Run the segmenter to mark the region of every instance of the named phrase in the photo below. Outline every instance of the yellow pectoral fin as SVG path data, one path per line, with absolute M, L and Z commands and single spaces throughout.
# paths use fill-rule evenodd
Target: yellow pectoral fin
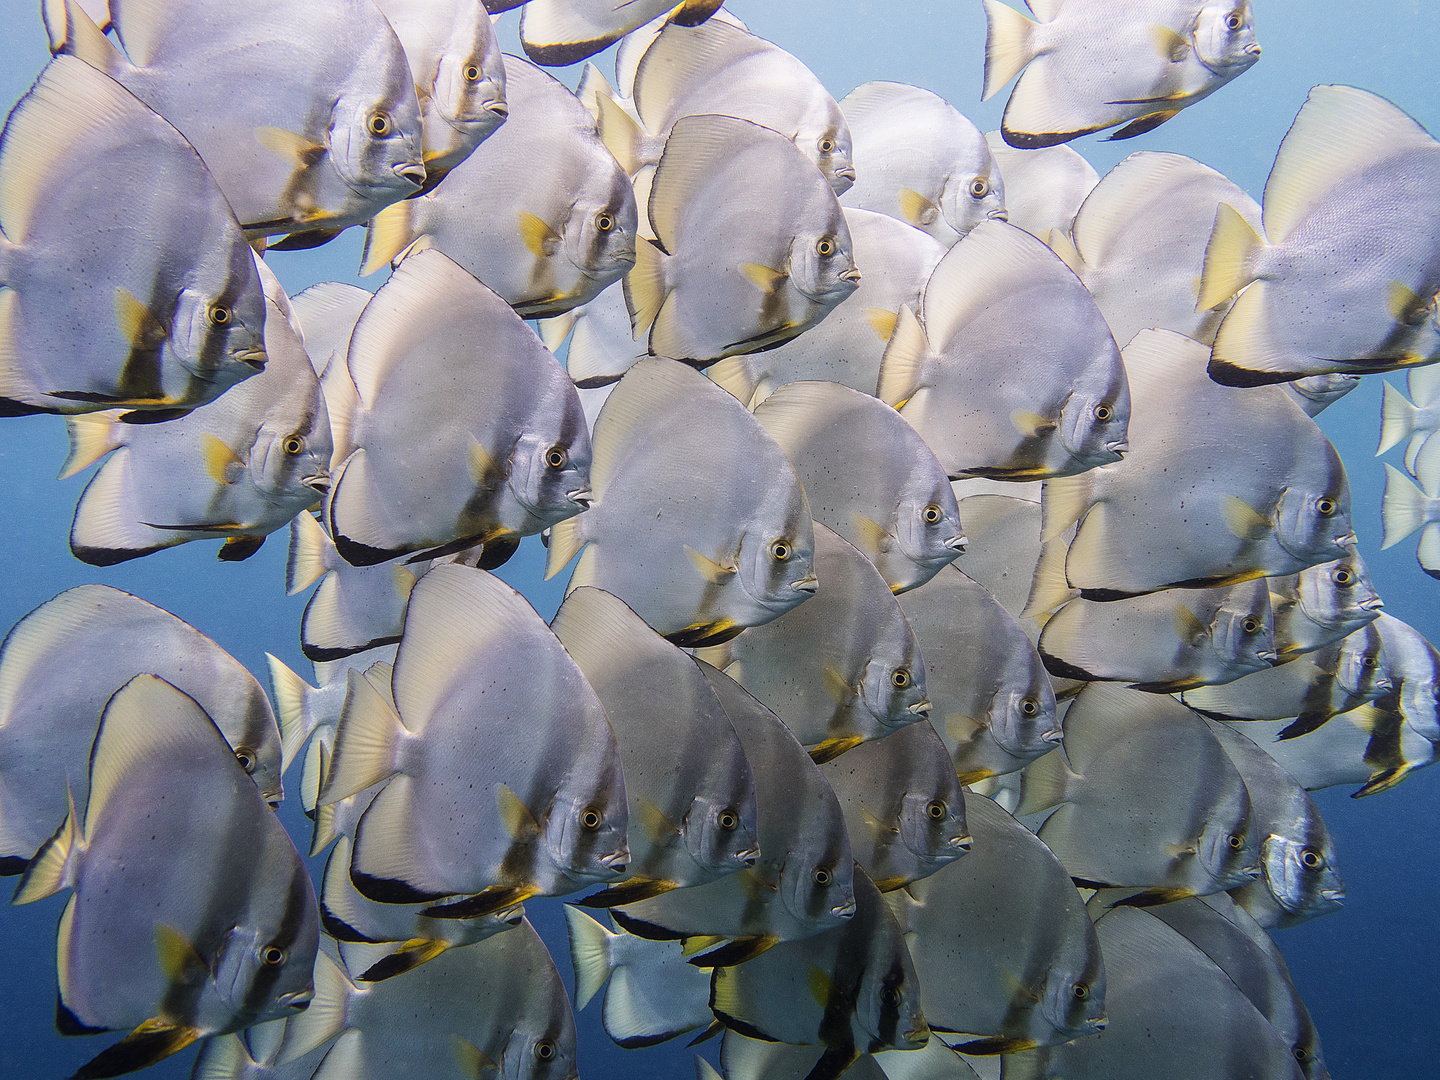
M 1010 417 L 1012 424 L 1018 433 L 1027 438 L 1034 438 L 1057 431 L 1057 424 L 1030 410 L 1018 409 L 1012 412 Z
M 467 467 L 472 480 L 478 488 L 488 488 L 494 486 L 498 478 L 503 477 L 503 472 L 493 457 L 472 434 L 467 453 Z
M 1155 24 L 1150 27 L 1151 40 L 1157 52 L 1172 62 L 1180 62 L 1191 50 L 1190 42 L 1168 26 Z
M 692 548 L 686 545 L 685 550 L 688 559 L 704 579 L 713 584 L 720 585 L 730 580 L 737 571 L 737 566 L 720 564 Z
M 807 984 L 813 998 L 822 1008 L 828 1011 L 832 1002 L 842 1001 L 843 993 L 830 975 L 817 966 L 811 965 L 807 971 Z
M 1397 322 L 1410 326 L 1418 325 L 1423 322 L 1435 301 L 1423 298 L 1412 289 L 1398 281 L 1392 281 L 1387 291 L 1387 304 L 1390 314 Z
M 1248 504 L 1236 496 L 1228 495 L 1223 498 L 1223 511 L 1227 527 L 1238 539 L 1259 540 L 1266 536 L 1272 529 L 1271 522 Z
M 892 536 L 886 528 L 867 516 L 857 512 L 852 515 L 852 523 L 858 542 L 856 546 L 872 558 L 887 551 Z
M 502 783 L 497 786 L 496 800 L 503 824 L 509 836 L 516 842 L 528 842 L 538 836 L 541 832 L 540 826 L 533 814 L 522 800 L 506 785 Z
M 1209 636 L 1209 627 L 1189 609 L 1182 604 L 1176 603 L 1174 607 L 1173 618 L 1173 624 L 1176 635 L 1183 641 L 1192 646 L 1197 646 Z
M 519 211 L 518 218 L 520 235 L 527 248 L 538 258 L 547 258 L 552 254 L 562 238 L 551 226 L 538 216 L 527 211 Z
M 786 271 L 775 269 L 758 263 L 742 263 L 739 268 L 743 275 L 761 291 L 768 295 L 773 294 L 788 275 Z
M 898 319 L 898 312 L 880 308 L 867 308 L 864 312 L 866 319 L 872 330 L 881 342 L 888 342 L 894 332 Z
M 117 286 L 114 291 L 114 308 L 118 326 L 125 339 L 137 350 L 154 350 L 169 336 L 165 328 L 149 308 L 123 287 Z
M 316 164 L 327 151 L 327 147 L 291 130 L 269 126 L 262 126 L 254 129 L 254 137 L 259 144 L 276 156 L 291 162 L 298 168 L 308 168 Z
M 826 662 L 822 669 L 824 685 L 828 695 L 838 705 L 845 705 L 855 697 L 855 689 L 845 678 L 843 674 L 831 663 Z
M 191 981 L 196 975 L 206 973 L 208 965 L 185 935 L 175 928 L 163 923 L 156 925 L 154 933 L 158 960 L 162 971 L 172 983 L 183 983 Z
M 641 797 L 637 802 L 637 816 L 641 825 L 656 846 L 662 846 L 680 833 L 681 829 L 667 814 L 651 800 Z
M 232 484 L 237 478 L 229 475 L 231 465 L 238 465 L 243 469 L 246 462 L 220 439 L 213 434 L 207 433 L 201 436 L 201 452 L 207 474 L 218 484 Z
M 494 1060 L 469 1041 L 458 1035 L 452 1035 L 452 1053 L 462 1075 L 480 1080 L 487 1080 L 500 1075 L 500 1068 Z
M 862 804 L 859 808 L 862 820 L 867 827 L 879 836 L 892 835 L 899 831 L 890 823 L 884 821 L 872 813 Z
M 931 200 L 913 189 L 903 188 L 898 192 L 898 201 L 903 219 L 913 226 L 920 227 L 933 223 L 938 215 L 939 207 Z

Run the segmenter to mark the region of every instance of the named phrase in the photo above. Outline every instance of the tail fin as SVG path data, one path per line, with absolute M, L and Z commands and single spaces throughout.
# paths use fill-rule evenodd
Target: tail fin
M 1264 241 L 1238 211 L 1227 203 L 1220 203 L 1206 250 L 1196 311 L 1207 311 L 1217 307 L 1256 278 L 1251 266 L 1255 256 L 1264 246 Z
M 897 410 L 903 406 L 921 386 L 922 371 L 930 352 L 930 345 L 925 332 L 909 305 L 903 305 L 900 310 L 894 329 L 882 357 L 876 393 L 878 398 Z
M 321 782 L 319 804 L 335 803 L 383 780 L 395 773 L 397 752 L 404 730 L 399 716 L 379 692 L 354 669 L 347 672 L 347 691 L 336 733 L 333 754 Z
M 596 920 L 572 905 L 564 905 L 564 910 L 575 979 L 575 1008 L 580 1011 L 603 988 L 613 971 L 609 956 L 609 941 L 617 936 Z
M 1386 481 L 1382 497 L 1382 508 L 1383 529 L 1382 550 L 1392 547 L 1425 524 L 1426 514 L 1430 500 L 1422 490 L 1400 471 L 1386 464 Z
M 1403 394 L 1388 382 L 1382 382 L 1383 389 L 1382 404 L 1382 430 L 1376 456 L 1382 455 L 1388 450 L 1411 436 L 1415 430 L 1415 422 L 1418 411 Z
M 1019 12 L 996 0 L 984 0 L 987 28 L 985 55 L 983 100 L 987 100 L 1019 73 L 1036 56 L 1031 39 L 1036 23 Z
M 266 653 L 276 705 L 282 741 L 282 775 L 288 768 L 313 731 L 313 719 L 307 706 L 309 696 L 317 691 L 276 656 Z

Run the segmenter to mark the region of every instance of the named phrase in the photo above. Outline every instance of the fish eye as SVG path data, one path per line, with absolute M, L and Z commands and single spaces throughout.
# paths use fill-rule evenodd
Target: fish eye
M 552 469 L 561 469 L 568 463 L 568 457 L 564 450 L 558 446 L 549 449 L 545 456 L 545 462 L 548 467 Z
M 1308 1061 L 1309 1055 L 1302 1046 L 1297 1045 L 1292 1048 L 1292 1054 L 1297 1062 L 1302 1063 Z
M 1020 702 L 1020 709 L 1023 715 L 1028 717 L 1032 717 L 1038 714 L 1040 709 L 1039 703 L 1035 698 L 1027 697 Z
M 948 808 L 944 802 L 940 800 L 933 800 L 927 804 L 926 810 L 928 817 L 935 821 L 939 821 L 945 818 L 948 812 Z
M 538 1061 L 547 1062 L 555 1058 L 557 1051 L 556 1045 L 551 1040 L 538 1040 L 533 1049 L 534 1056 Z
M 1316 511 L 1323 516 L 1330 516 L 1334 514 L 1338 508 L 1336 501 L 1328 497 L 1323 497 L 1316 502 Z
M 879 996 L 883 1005 L 893 1007 L 899 1004 L 900 996 L 897 990 L 893 987 L 887 985 L 881 988 Z
M 818 143 L 818 148 L 821 153 L 828 154 L 832 153 L 836 147 L 835 141 L 831 138 L 826 136 L 820 139 Z
M 304 441 L 300 436 L 291 434 L 282 441 L 282 449 L 286 455 L 293 456 L 300 454 L 304 448 Z
M 1114 416 L 1114 410 L 1110 405 L 1102 403 L 1096 406 L 1094 411 L 1094 415 L 1097 420 L 1101 422 L 1107 422 Z
M 1336 570 L 1333 576 L 1333 580 L 1337 586 L 1347 587 L 1353 583 L 1354 579 L 1354 575 L 1348 570 L 1342 567 Z
M 776 541 L 771 548 L 771 552 L 774 559 L 782 562 L 788 560 L 791 554 L 791 547 L 784 541 Z
M 1072 989 L 1072 994 L 1076 1000 L 1083 1001 L 1087 999 L 1089 995 L 1089 989 L 1087 985 L 1082 983 L 1076 983 Z
M 469 82 L 477 82 L 481 77 L 482 72 L 479 66 L 475 64 L 468 64 L 463 70 L 463 77 Z
M 369 116 L 366 123 L 367 129 L 373 136 L 380 137 L 388 136 L 392 130 L 392 123 L 390 118 L 385 112 L 377 111 Z
M 923 518 L 926 524 L 933 525 L 940 523 L 944 516 L 942 508 L 937 505 L 932 503 L 925 507 L 923 513 Z
M 1242 834 L 1234 833 L 1228 836 L 1226 842 L 1231 849 L 1237 851 L 1241 849 L 1244 845 L 1244 838 Z
M 606 212 L 600 212 L 596 218 L 596 226 L 599 232 L 609 232 L 615 227 L 616 223 L 615 218 L 610 214 Z
M 837 249 L 837 245 L 834 239 L 829 237 L 823 237 L 816 243 L 816 250 L 817 254 L 823 257 L 828 257 L 834 254 Z
M 739 822 L 738 815 L 731 809 L 728 808 L 721 811 L 717 817 L 717 823 L 722 830 L 729 831 L 734 831 L 738 826 Z
M 584 809 L 579 818 L 582 827 L 588 831 L 593 831 L 598 830 L 603 822 L 603 815 L 594 807 Z
M 284 963 L 287 957 L 286 950 L 274 945 L 268 945 L 260 953 L 261 962 L 268 967 L 277 967 Z
M 898 668 L 892 672 L 891 679 L 892 685 L 897 688 L 903 689 L 909 686 L 911 682 L 911 676 L 907 669 L 902 668 Z
M 1324 861 L 1323 856 L 1318 852 L 1311 848 L 1307 848 L 1302 851 L 1300 858 L 1301 862 L 1305 868 L 1313 871 L 1318 869 L 1323 865 Z
M 237 760 L 247 775 L 253 774 L 258 764 L 258 757 L 253 749 L 242 746 L 235 749 L 234 753 Z
M 973 198 L 979 199 L 988 195 L 991 189 L 987 180 L 983 177 L 977 177 L 970 183 L 970 192 Z
M 1373 669 L 1378 667 L 1378 658 L 1372 655 L 1364 655 L 1361 660 L 1362 667 L 1369 669 Z
M 833 879 L 833 874 L 826 868 L 822 867 L 815 870 L 813 876 L 814 883 L 820 887 L 828 887 L 831 883 Z
M 1258 620 L 1253 617 L 1246 617 L 1242 622 L 1242 629 L 1247 634 L 1255 634 L 1260 628 L 1260 624 Z
M 207 313 L 210 321 L 214 326 L 221 327 L 229 325 L 234 317 L 232 309 L 222 304 L 215 304 L 210 306 Z
M 1226 18 L 1225 23 L 1226 27 L 1231 31 L 1239 31 L 1243 25 L 1243 18 L 1239 12 L 1235 11 L 1230 13 Z

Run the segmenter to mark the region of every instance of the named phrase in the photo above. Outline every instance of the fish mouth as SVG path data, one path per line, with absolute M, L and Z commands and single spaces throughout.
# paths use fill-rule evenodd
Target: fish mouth
M 1378 596 L 1363 601 L 1358 605 L 1362 611 L 1378 611 L 1384 608 L 1384 601 Z
M 963 553 L 966 549 L 968 542 L 968 537 L 962 533 L 948 539 L 943 542 L 943 546 L 947 549 Z
M 753 867 L 757 861 L 759 853 L 758 849 L 753 848 L 738 852 L 731 856 L 733 860 L 743 866 L 748 867 Z
M 912 715 L 918 718 L 924 718 L 928 716 L 932 708 L 932 702 L 928 699 L 924 699 L 909 706 L 907 711 Z
M 493 114 L 503 119 L 508 118 L 509 112 L 508 104 L 503 100 L 492 100 L 484 102 L 481 106 L 481 110 Z
M 929 1042 L 930 1030 L 927 1025 L 920 1028 L 913 1029 L 905 1032 L 900 1036 L 899 1042 L 903 1045 L 915 1049 L 921 1048 Z
M 391 167 L 394 175 L 404 181 L 413 185 L 418 188 L 423 187 L 427 176 L 423 163 L 415 162 L 404 162 Z
M 954 837 L 947 841 L 945 846 L 948 848 L 957 848 L 964 852 L 970 850 L 973 845 L 973 836 L 967 833 L 965 835 Z
M 330 475 L 327 473 L 301 478 L 299 482 L 303 485 L 308 487 L 320 494 L 327 494 L 330 489 Z
M 620 875 L 625 873 L 628 869 L 629 857 L 628 849 L 610 853 L 603 856 L 598 860 L 601 867 L 609 873 Z
M 838 274 L 840 280 L 853 283 L 858 285 L 862 279 L 860 271 L 856 267 L 852 267 Z
M 1105 449 L 1110 452 L 1122 456 L 1130 451 L 1130 446 L 1127 440 L 1122 440 L 1110 443 L 1107 443 Z
M 836 917 L 842 919 L 850 919 L 855 915 L 857 908 L 856 900 L 852 898 L 848 902 L 831 908 L 831 914 Z
M 268 355 L 264 349 L 244 349 L 231 354 L 234 359 L 254 367 L 257 371 L 263 370 L 268 359 Z
M 300 990 L 281 996 L 277 1001 L 277 1006 L 293 1010 L 298 1013 L 307 1009 L 314 996 L 314 990 Z
M 1359 541 L 1353 530 L 1342 536 L 1338 537 L 1333 540 L 1334 545 L 1341 548 L 1347 548 L 1356 545 Z
M 990 211 L 987 215 L 988 219 L 997 221 L 1008 222 L 1008 210 L 1003 208 Z
M 812 594 L 817 593 L 819 584 L 818 579 L 815 574 L 812 572 L 806 576 L 790 583 L 790 587 L 794 590 Z
M 587 486 L 566 493 L 567 498 L 584 509 L 588 509 L 592 505 L 595 500 L 593 490 Z
M 1063 742 L 1063 731 L 1057 729 L 1053 729 L 1045 732 L 1041 735 L 1041 740 L 1048 744 L 1059 744 Z
M 1257 652 L 1256 657 L 1267 665 L 1273 666 L 1277 664 L 1279 660 L 1279 656 L 1277 651 L 1273 649 Z
M 1262 52 L 1262 47 L 1257 43 L 1251 43 L 1245 47 L 1244 52 L 1248 55 L 1259 56 Z
M 833 170 L 833 176 L 837 179 L 848 181 L 853 184 L 857 177 L 856 170 L 851 166 L 843 166 Z
M 1331 888 L 1322 890 L 1320 894 L 1322 899 L 1330 903 L 1338 905 L 1342 905 L 1346 894 L 1344 888 Z

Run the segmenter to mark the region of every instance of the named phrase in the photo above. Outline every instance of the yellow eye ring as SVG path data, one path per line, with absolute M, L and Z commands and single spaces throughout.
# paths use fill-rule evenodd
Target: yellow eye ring
M 299 436 L 291 435 L 285 438 L 282 442 L 282 449 L 285 454 L 292 456 L 300 454 L 304 448 L 304 441 Z
M 587 808 L 580 814 L 580 824 L 588 831 L 593 831 L 598 830 L 603 822 L 603 816 L 596 808 Z
M 480 67 L 474 64 L 469 64 L 463 70 L 463 77 L 469 82 L 476 82 L 480 80 L 482 73 Z
M 791 550 L 788 544 L 783 541 L 777 541 L 771 548 L 773 558 L 778 561 L 784 561 L 788 560 L 791 554 Z
M 832 153 L 835 149 L 835 141 L 829 137 L 822 137 L 818 143 L 818 148 L 821 153 L 828 154 Z
M 1230 834 L 1227 838 L 1227 845 L 1233 850 L 1238 851 L 1242 849 L 1244 845 L 1244 837 L 1240 834 Z
M 263 964 L 269 967 L 277 967 L 284 963 L 287 955 L 285 950 L 273 945 L 265 947 L 261 952 L 260 957 Z
M 568 457 L 564 450 L 559 447 L 553 447 L 545 454 L 545 462 L 548 468 L 557 470 L 562 468 L 568 463 Z
M 1096 419 L 1101 422 L 1107 422 L 1113 417 L 1114 413 L 1112 407 L 1106 404 L 1101 404 L 1096 406 L 1094 413 Z
M 1334 514 L 1338 508 L 1336 501 L 1328 497 L 1323 497 L 1316 502 L 1316 511 L 1323 516 L 1330 516 Z
M 1247 617 L 1242 622 L 1242 629 L 1247 634 L 1254 634 L 1260 629 L 1260 625 L 1259 621 L 1252 617 Z
M 1313 871 L 1319 869 L 1324 863 L 1323 857 L 1313 849 L 1308 848 L 1302 851 L 1301 857 L 1301 861 L 1305 868 Z
M 538 1061 L 547 1062 L 553 1059 L 556 1055 L 557 1049 L 554 1043 L 549 1040 L 540 1040 L 535 1045 L 533 1051 L 534 1056 Z
M 1089 991 L 1087 986 L 1082 983 L 1077 983 L 1072 990 L 1072 994 L 1076 1000 L 1083 1001 L 1088 998 Z
M 935 821 L 943 820 L 947 815 L 948 809 L 945 803 L 939 800 L 932 800 L 927 806 L 926 811 L 929 818 Z
M 1370 655 L 1364 655 L 1361 661 L 1362 667 L 1369 669 L 1374 669 L 1378 667 L 1379 662 L 1377 657 Z
M 1232 12 L 1226 17 L 1225 24 L 1228 29 L 1233 32 L 1241 29 L 1243 25 L 1243 17 L 1237 12 Z
M 988 181 L 982 177 L 976 177 L 970 184 L 970 192 L 972 196 L 977 199 L 984 198 L 991 190 Z
M 253 774 L 258 765 L 258 758 L 255 752 L 249 747 L 240 746 L 233 751 L 238 762 L 247 774 Z
M 813 876 L 814 883 L 818 886 L 822 887 L 826 887 L 830 885 L 833 879 L 831 872 L 827 869 L 822 867 L 815 870 Z
M 596 226 L 598 231 L 602 232 L 608 232 L 614 229 L 616 222 L 613 216 L 605 212 L 601 212 L 596 219 Z
M 908 687 L 911 683 L 911 676 L 907 669 L 902 668 L 898 668 L 891 674 L 891 682 L 894 687 L 902 689 Z
M 1333 576 L 1334 583 L 1341 587 L 1347 587 L 1353 583 L 1354 579 L 1354 575 L 1348 570 L 1342 567 L 1338 569 Z
M 815 250 L 822 257 L 828 257 L 832 255 L 836 252 L 838 247 L 835 241 L 831 238 L 827 237 L 823 237 L 817 242 Z
M 392 122 L 388 115 L 382 112 L 375 112 L 368 118 L 366 126 L 370 134 L 377 137 L 384 137 L 390 135 L 392 128 Z
M 221 327 L 229 325 L 233 319 L 233 310 L 227 306 L 219 304 L 209 306 L 208 317 L 213 326 Z
M 933 525 L 940 523 L 943 519 L 944 515 L 942 508 L 933 503 L 926 506 L 923 512 L 923 518 L 926 524 Z
M 717 823 L 721 829 L 728 831 L 732 831 L 738 827 L 739 821 L 738 816 L 733 810 L 727 809 L 720 812 L 717 818 Z
M 1038 714 L 1040 710 L 1039 703 L 1033 698 L 1027 697 L 1021 700 L 1020 707 L 1022 714 L 1028 717 L 1032 717 Z

